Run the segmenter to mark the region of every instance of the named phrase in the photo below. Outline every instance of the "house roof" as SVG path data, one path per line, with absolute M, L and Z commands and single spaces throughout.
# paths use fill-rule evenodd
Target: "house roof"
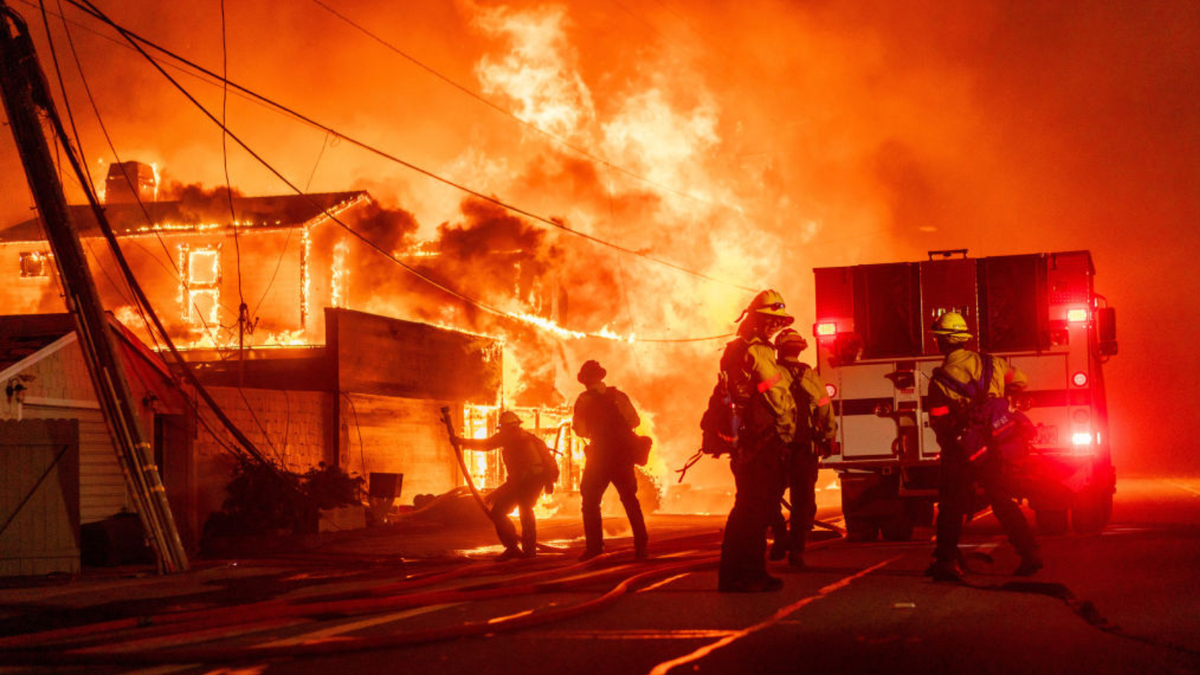
M 0 315 L 0 381 L 17 374 L 35 362 L 62 347 L 76 341 L 74 319 L 70 313 L 33 315 Z M 108 314 L 109 328 L 118 339 L 117 345 L 124 363 L 127 377 L 135 378 L 148 390 L 154 392 L 165 412 L 179 413 L 188 407 L 188 403 L 179 392 L 162 357 L 151 350 L 134 334 L 114 317 Z
M 0 372 L 36 353 L 75 330 L 72 315 L 65 314 L 56 314 L 0 316 Z
M 118 237 L 155 231 L 199 231 L 228 226 L 230 219 L 230 207 L 227 198 L 203 198 L 144 203 L 145 213 L 138 203 L 109 204 L 104 207 L 110 223 Z M 239 229 L 299 227 L 327 211 L 334 211 L 368 195 L 365 191 L 342 192 L 254 197 L 234 197 L 233 210 L 237 214 Z M 0 231 L 0 242 L 43 241 L 41 217 L 28 220 Z M 99 226 L 89 205 L 75 205 L 68 207 L 82 237 L 100 236 Z M 147 213 L 154 226 L 147 225 Z

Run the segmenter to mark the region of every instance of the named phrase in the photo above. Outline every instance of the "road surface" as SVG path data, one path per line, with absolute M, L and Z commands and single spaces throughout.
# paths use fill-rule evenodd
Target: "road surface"
M 969 523 L 964 538 L 971 570 L 967 585 L 933 583 L 921 573 L 929 562 L 931 530 L 919 528 L 911 543 L 851 543 L 827 534 L 808 555 L 809 569 L 795 572 L 779 562 L 770 565 L 787 582 L 781 593 L 717 594 L 714 564 L 723 517 L 657 515 L 651 519 L 655 557 L 646 562 L 632 560 L 627 540 L 615 539 L 610 555 L 578 565 L 573 525 L 547 523 L 542 536 L 568 550 L 503 564 L 445 556 L 424 559 L 389 557 L 387 536 L 327 549 L 301 557 L 211 566 L 180 577 L 88 580 L 39 589 L 0 589 L 4 617 L 0 672 L 173 673 L 577 673 L 625 675 L 677 673 L 1196 673 L 1200 670 L 1200 477 L 1122 479 L 1112 524 L 1099 536 L 1067 535 L 1041 538 L 1047 568 L 1029 580 L 1009 576 L 1018 559 L 989 515 Z M 837 509 L 823 508 L 820 517 L 836 523 Z

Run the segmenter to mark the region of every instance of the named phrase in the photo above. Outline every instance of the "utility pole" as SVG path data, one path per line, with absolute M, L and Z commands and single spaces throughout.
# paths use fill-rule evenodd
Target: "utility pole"
M 154 459 L 153 448 L 139 422 L 131 393 L 119 356 L 119 352 L 93 280 L 54 165 L 39 113 L 55 116 L 53 101 L 24 19 L 0 0 L 0 90 L 7 115 L 63 286 L 67 306 L 75 320 L 78 338 L 101 408 L 104 413 L 129 492 L 133 497 L 142 526 L 155 552 L 160 574 L 187 571 L 188 563 Z

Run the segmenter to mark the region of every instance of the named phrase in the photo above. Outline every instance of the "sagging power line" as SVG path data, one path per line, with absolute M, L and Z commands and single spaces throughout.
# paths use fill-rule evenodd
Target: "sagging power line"
M 509 312 L 467 295 L 423 274 L 351 227 L 310 197 L 225 125 L 181 84 L 124 29 L 107 18 L 90 4 L 83 0 L 97 13 L 97 17 L 115 29 L 162 75 L 201 112 L 252 157 L 290 189 L 321 211 L 325 216 L 368 246 L 415 276 L 438 289 L 472 306 L 498 316 L 549 330 L 562 337 L 591 338 L 610 340 L 622 340 L 620 336 L 607 332 L 594 333 L 562 329 L 539 317 Z M 687 338 L 641 338 L 637 341 L 662 343 L 706 341 L 731 337 L 727 334 L 723 335 Z M 78 0 L 66 0 L 74 5 Z M 501 203 L 496 200 L 490 199 L 493 203 Z
M 226 79 L 214 72 L 119 25 L 87 0 L 67 0 L 68 3 L 117 31 L 181 91 L 186 91 L 163 68 L 161 64 L 142 49 L 143 45 L 190 67 L 218 82 L 223 82 L 244 93 L 295 119 L 350 143 L 377 156 L 421 174 L 431 179 L 511 212 L 587 240 L 655 263 L 703 280 L 752 293 L 759 289 L 721 279 L 569 227 L 562 220 L 541 215 L 447 178 L 410 162 L 364 141 L 359 140 L 237 83 Z

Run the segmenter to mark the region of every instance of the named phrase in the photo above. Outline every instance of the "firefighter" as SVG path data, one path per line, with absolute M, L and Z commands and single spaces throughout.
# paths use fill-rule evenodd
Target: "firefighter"
M 791 375 L 777 363 L 770 337 L 795 321 L 787 312 L 782 296 L 773 289 L 758 293 L 743 314 L 736 339 L 727 344 L 721 359 L 721 372 L 736 410 L 737 429 L 729 431 L 738 439 L 732 451 L 731 465 L 736 487 L 735 502 L 727 521 L 722 545 L 717 588 L 723 592 L 749 592 L 778 591 L 784 583 L 766 572 L 766 531 L 778 509 L 783 482 L 784 459 L 795 432 L 795 403 L 789 390 Z
M 791 505 L 790 532 L 784 532 L 782 512 L 778 513 L 773 529 L 775 537 L 769 558 L 780 561 L 786 556 L 791 567 L 804 568 L 803 554 L 808 534 L 811 530 L 816 511 L 815 492 L 820 457 L 829 457 L 837 427 L 829 395 L 821 378 L 811 366 L 800 361 L 800 355 L 809 345 L 798 331 L 786 327 L 775 340 L 777 362 L 791 375 L 790 392 L 796 404 L 796 430 L 785 461 L 785 477 Z
M 634 556 L 640 560 L 647 557 L 646 546 L 649 539 L 646 532 L 646 519 L 642 514 L 642 503 L 637 501 L 637 477 L 634 471 L 634 449 L 638 439 L 633 430 L 642 422 L 627 394 L 614 387 L 608 387 L 603 380 L 608 373 L 600 363 L 590 360 L 582 366 L 576 378 L 585 389 L 575 401 L 575 417 L 570 421 L 576 435 L 588 438 L 588 447 L 583 449 L 587 459 L 580 482 L 580 496 L 583 502 L 583 535 L 587 542 L 580 557 L 582 562 L 604 553 L 604 529 L 601 525 L 600 502 L 610 484 L 616 489 L 634 535 Z
M 968 350 L 965 344 L 973 337 L 964 318 L 959 312 L 946 312 L 935 321 L 932 330 L 944 359 L 940 368 L 935 370 L 929 388 L 929 407 L 930 423 L 941 449 L 941 478 L 934 561 L 927 572 L 936 581 L 962 581 L 961 556 L 958 547 L 964 519 L 970 512 L 975 483 L 981 484 L 990 506 L 1022 560 L 1013 574 L 1030 576 L 1043 566 L 1032 531 L 1013 497 L 996 429 L 1009 424 L 1008 419 L 1014 417 L 1009 411 L 1007 395 L 1026 389 L 1026 377 L 1004 359 Z
M 585 388 L 574 404 L 573 427 L 575 434 L 590 440 L 585 450 L 586 460 L 580 487 L 586 545 L 580 561 L 590 560 L 604 552 L 601 507 L 602 497 L 610 484 L 616 488 L 632 529 L 635 557 L 643 560 L 647 555 L 648 536 L 640 503 L 636 496 L 637 484 L 634 465 L 635 447 L 638 439 L 633 430 L 640 424 L 640 418 L 628 396 L 623 392 L 604 383 L 606 371 L 596 360 L 588 360 L 580 369 L 577 379 Z
M 467 439 L 455 437 L 454 441 L 463 449 L 486 451 L 501 448 L 507 479 L 487 496 L 491 504 L 490 515 L 505 550 L 495 558 L 499 562 L 520 558 L 533 558 L 536 554 L 536 519 L 533 509 L 544 487 L 552 485 L 554 468 L 547 465 L 553 462 L 544 442 L 533 434 L 522 429 L 520 418 L 510 410 L 500 414 L 498 432 L 486 439 Z M 521 530 L 520 547 L 514 526 L 507 515 L 515 505 L 519 508 Z

